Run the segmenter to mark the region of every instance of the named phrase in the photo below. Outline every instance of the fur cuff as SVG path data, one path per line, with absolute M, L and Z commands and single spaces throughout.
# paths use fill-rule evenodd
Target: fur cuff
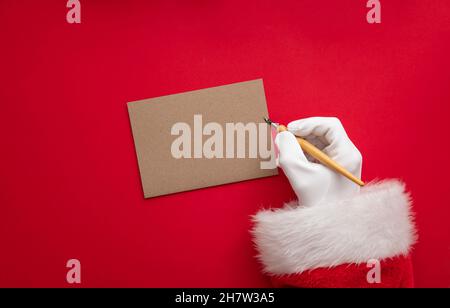
M 259 258 L 263 264 L 265 272 L 275 275 L 299 273 L 321 267 L 330 267 L 350 263 L 364 263 L 371 259 L 383 259 L 401 255 L 407 255 L 416 238 L 415 228 L 410 210 L 410 201 L 409 194 L 405 192 L 404 184 L 396 180 L 388 180 L 382 182 L 372 183 L 362 188 L 360 193 L 350 199 L 314 207 L 300 207 L 294 203 L 286 204 L 284 208 L 273 210 L 263 210 L 257 213 L 254 217 L 255 226 L 253 230 L 254 241 L 259 252 Z

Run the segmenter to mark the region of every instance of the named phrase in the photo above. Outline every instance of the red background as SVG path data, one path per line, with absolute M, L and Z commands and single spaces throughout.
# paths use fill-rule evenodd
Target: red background
M 315 115 L 338 116 L 364 157 L 363 180 L 396 177 L 404 180 L 412 193 L 421 240 L 413 252 L 417 286 L 450 286 L 450 198 L 447 180 L 450 171 L 448 134 L 450 89 L 450 1 L 382 1 L 382 23 L 374 26 L 366 22 L 366 1 L 343 0 L 273 1 L 82 1 L 82 24 L 76 25 L 66 23 L 66 1 L 30 1 L 0 0 L 1 63 L 0 162 L 0 286 L 66 286 L 66 260 L 78 258 L 82 266 L 82 287 L 124 286 L 155 287 L 260 287 L 269 285 L 268 279 L 261 274 L 249 233 L 251 215 L 261 207 L 277 206 L 295 197 L 284 175 L 146 200 L 143 197 L 126 105 L 129 101 L 259 78 L 263 78 L 271 117 L 283 122 Z

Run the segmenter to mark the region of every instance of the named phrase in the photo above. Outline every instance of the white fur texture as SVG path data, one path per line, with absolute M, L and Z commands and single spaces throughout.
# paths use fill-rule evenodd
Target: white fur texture
M 257 213 L 254 217 L 255 226 L 252 232 L 254 236 L 254 241 L 259 252 L 259 258 L 263 264 L 265 272 L 275 275 L 299 273 L 321 267 L 330 267 L 350 263 L 364 263 L 371 259 L 381 259 L 408 254 L 411 247 L 417 239 L 412 215 L 410 211 L 410 197 L 405 191 L 404 184 L 395 179 L 366 185 L 357 196 L 334 203 L 321 204 L 314 207 L 301 207 L 293 203 L 286 204 L 284 208 L 275 210 L 263 210 Z

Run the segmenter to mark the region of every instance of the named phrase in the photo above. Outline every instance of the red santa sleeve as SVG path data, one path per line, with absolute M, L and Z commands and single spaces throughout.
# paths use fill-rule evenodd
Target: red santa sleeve
M 301 207 L 293 203 L 287 204 L 281 209 L 260 211 L 254 217 L 255 226 L 252 232 L 260 260 L 266 273 L 270 276 L 275 287 L 413 287 L 413 281 L 410 251 L 416 240 L 416 234 L 410 207 L 411 202 L 403 184 L 395 179 L 366 185 L 360 193 L 348 199 L 333 203 L 322 204 L 314 207 Z

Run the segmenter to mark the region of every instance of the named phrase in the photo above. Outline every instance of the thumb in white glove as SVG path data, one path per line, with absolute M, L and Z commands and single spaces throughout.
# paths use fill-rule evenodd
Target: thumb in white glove
M 361 178 L 362 158 L 360 153 L 348 137 L 341 123 L 337 118 L 319 117 L 313 117 L 305 119 L 294 121 L 288 124 L 288 131 L 282 132 L 276 136 L 275 141 L 279 151 L 279 165 L 283 170 L 299 200 L 299 205 L 310 206 L 314 206 L 323 202 L 340 200 L 359 192 L 359 186 L 343 176 L 317 162 L 312 159 L 308 160 L 297 141 L 294 134 L 307 140 L 323 151 L 326 154 L 358 178 Z

